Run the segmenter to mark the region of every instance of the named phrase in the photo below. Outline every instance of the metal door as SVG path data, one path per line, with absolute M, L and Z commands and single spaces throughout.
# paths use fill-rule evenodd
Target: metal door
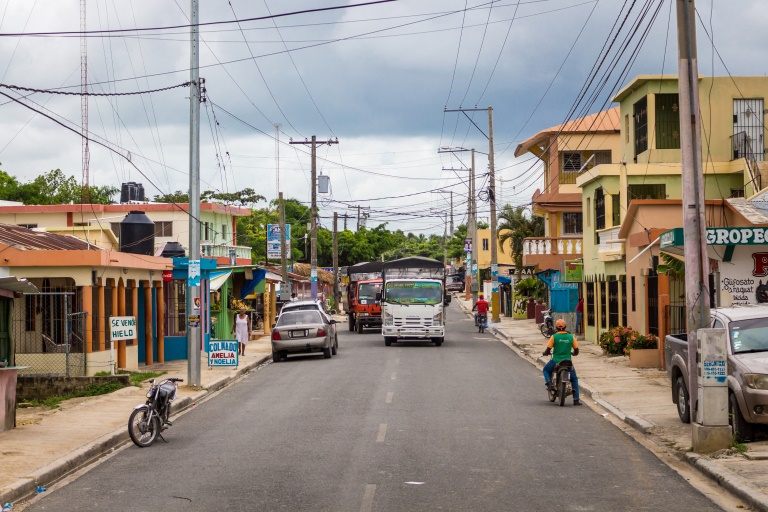
M 765 147 L 763 133 L 763 115 L 764 99 L 734 99 L 733 104 L 734 141 L 739 141 L 734 147 L 734 158 L 746 158 L 752 161 L 763 161 Z M 746 135 L 740 137 L 739 133 L 743 133 Z
M 647 294 L 648 316 L 648 332 L 657 336 L 659 335 L 659 319 L 658 296 L 658 275 L 651 269 L 647 278 Z

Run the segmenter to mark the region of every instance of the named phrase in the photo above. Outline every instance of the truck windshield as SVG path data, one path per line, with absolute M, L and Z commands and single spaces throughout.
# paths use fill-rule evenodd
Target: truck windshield
M 430 305 L 439 304 L 442 300 L 442 288 L 440 283 L 436 282 L 414 281 L 406 282 L 391 282 L 386 284 L 386 302 L 398 304 L 421 304 Z
M 735 354 L 739 353 L 768 351 L 768 318 L 757 318 L 730 322 L 729 326 L 730 336 L 733 352 Z
M 381 283 L 363 283 L 365 284 L 360 284 L 358 298 L 361 299 L 375 299 L 377 293 L 381 291 Z

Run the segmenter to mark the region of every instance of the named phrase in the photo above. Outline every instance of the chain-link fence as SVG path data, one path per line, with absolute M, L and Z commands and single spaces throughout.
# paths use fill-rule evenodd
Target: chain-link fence
M 12 338 L 15 348 L 16 366 L 26 367 L 20 374 L 78 376 L 86 376 L 85 335 L 85 325 L 86 313 L 82 311 L 79 294 L 74 286 L 68 287 L 43 287 L 40 293 L 24 295 L 14 301 L 12 328 Z

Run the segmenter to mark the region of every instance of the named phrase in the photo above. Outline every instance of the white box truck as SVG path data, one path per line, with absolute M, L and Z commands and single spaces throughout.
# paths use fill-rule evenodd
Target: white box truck
M 381 296 L 382 324 L 382 332 L 386 346 L 403 339 L 428 339 L 438 346 L 442 345 L 445 335 L 446 307 L 451 298 L 445 289 L 445 265 L 437 260 L 421 257 L 408 257 L 384 263 L 382 271 L 383 282 Z

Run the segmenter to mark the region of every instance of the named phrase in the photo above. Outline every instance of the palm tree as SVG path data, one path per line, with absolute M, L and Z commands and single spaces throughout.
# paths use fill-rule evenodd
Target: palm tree
M 526 207 L 513 207 L 509 205 L 504 205 L 499 213 L 498 235 L 498 239 L 502 252 L 507 241 L 510 241 L 511 254 L 517 268 L 521 269 L 523 265 L 523 242 L 525 238 L 544 236 L 544 221 L 543 217 L 526 215 Z

